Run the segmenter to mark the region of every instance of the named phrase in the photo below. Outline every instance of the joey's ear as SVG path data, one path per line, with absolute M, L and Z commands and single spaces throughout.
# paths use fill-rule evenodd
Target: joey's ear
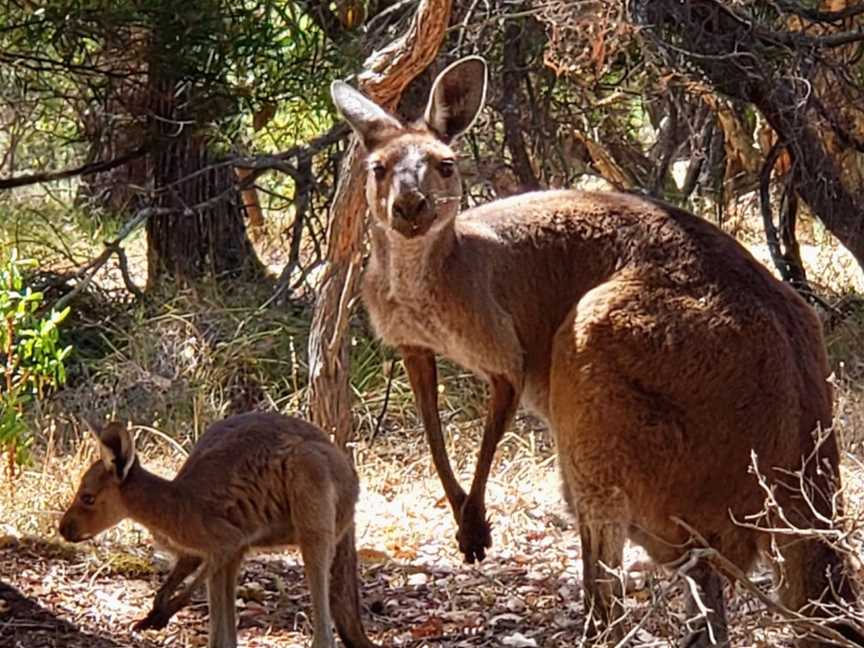
M 135 461 L 136 452 L 132 435 L 129 429 L 121 423 L 113 421 L 96 431 L 100 449 L 101 458 L 106 468 L 113 473 L 118 482 L 123 482 L 128 475 Z
M 334 81 L 331 85 L 331 96 L 337 109 L 360 138 L 367 150 L 371 150 L 386 138 L 402 128 L 400 122 L 377 104 L 347 83 L 340 81 Z
M 469 128 L 476 118 L 484 104 L 487 84 L 487 67 L 483 58 L 476 56 L 470 56 L 453 63 L 440 73 L 433 84 L 424 118 L 427 126 L 444 141 L 449 143 Z

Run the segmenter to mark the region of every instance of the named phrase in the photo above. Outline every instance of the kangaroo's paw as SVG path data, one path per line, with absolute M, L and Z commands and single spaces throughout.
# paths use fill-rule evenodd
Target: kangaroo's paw
M 168 614 L 161 608 L 153 608 L 146 617 L 136 622 L 133 627 L 134 631 L 138 632 L 150 629 L 160 630 L 166 627 L 172 615 Z
M 459 529 L 456 536 L 460 549 L 465 556 L 466 562 L 471 563 L 484 560 L 486 554 L 486 549 L 491 547 L 491 526 L 485 516 L 485 508 L 482 504 L 478 506 L 469 498 L 462 507 Z

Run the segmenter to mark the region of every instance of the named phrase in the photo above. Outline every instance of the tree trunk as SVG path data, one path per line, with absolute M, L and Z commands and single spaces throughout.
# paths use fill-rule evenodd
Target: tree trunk
M 534 171 L 527 149 L 522 130 L 522 108 L 524 104 L 522 96 L 522 84 L 525 77 L 525 56 L 523 44 L 527 39 L 525 19 L 510 19 L 504 32 L 504 44 L 502 78 L 502 90 L 501 107 L 505 144 L 510 154 L 514 170 L 520 182 L 522 191 L 532 191 L 540 188 L 540 184 Z
M 192 104 L 186 93 L 178 93 L 171 83 L 157 83 L 152 96 L 154 107 L 153 131 L 158 143 L 151 160 L 154 189 L 159 207 L 171 209 L 172 213 L 150 217 L 147 223 L 148 257 L 148 289 L 166 277 L 181 281 L 193 281 L 209 275 L 218 277 L 259 274 L 263 271 L 246 233 L 243 208 L 236 189 L 234 169 L 231 165 L 218 163 L 218 159 L 209 152 L 207 140 L 189 124 L 195 122 L 180 113 L 178 103 Z
M 339 183 L 330 213 L 330 224 L 324 276 L 316 303 L 309 341 L 309 406 L 311 419 L 329 434 L 334 434 L 337 443 L 344 448 L 352 436 L 352 428 L 347 337 L 350 307 L 358 287 L 366 209 L 364 192 L 365 180 L 361 152 L 355 140 L 349 148 L 341 164 Z M 449 22 L 452 0 L 421 0 L 409 29 L 400 39 L 370 57 L 365 63 L 366 71 L 359 76 L 360 88 L 371 98 L 387 109 L 394 109 L 404 88 L 433 61 L 442 42 Z
M 150 107 L 147 69 L 151 39 L 147 30 L 139 27 L 108 32 L 102 51 L 96 53 L 96 65 L 116 69 L 122 60 L 126 66 L 118 68 L 116 77 L 101 91 L 105 94 L 101 101 L 94 100 L 81 111 L 80 117 L 83 135 L 90 144 L 86 163 L 114 159 L 145 144 L 147 133 L 147 115 Z M 123 165 L 98 173 L 82 175 L 75 202 L 88 207 L 95 206 L 116 214 L 124 214 L 135 210 L 140 204 L 143 189 L 148 183 L 147 158 L 142 155 Z

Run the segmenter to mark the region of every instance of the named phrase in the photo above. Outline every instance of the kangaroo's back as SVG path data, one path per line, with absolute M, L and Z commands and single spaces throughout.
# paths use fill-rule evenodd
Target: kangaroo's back
M 221 516 L 230 516 L 237 528 L 268 529 L 281 520 L 277 526 L 271 529 L 273 542 L 290 542 L 290 534 L 283 521 L 293 518 L 297 507 L 307 507 L 314 512 L 316 498 L 332 499 L 335 506 L 337 537 L 341 535 L 351 522 L 359 490 L 356 473 L 345 454 L 332 444 L 320 429 L 301 419 L 272 413 L 255 412 L 233 416 L 212 424 L 201 437 L 174 480 L 175 487 L 204 499 L 203 505 L 218 507 Z M 266 544 L 271 538 L 255 536 L 255 544 Z M 286 538 L 279 538 L 280 533 L 285 533 Z

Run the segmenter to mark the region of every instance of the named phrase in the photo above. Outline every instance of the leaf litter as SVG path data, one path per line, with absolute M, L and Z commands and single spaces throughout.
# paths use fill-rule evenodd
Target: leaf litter
M 525 427 L 506 436 L 487 489 L 487 512 L 493 526 L 493 545 L 482 565 L 463 564 L 455 539 L 456 527 L 418 429 L 393 431 L 369 444 L 359 440 L 354 449 L 363 488 L 357 510 L 357 544 L 360 563 L 364 626 L 373 640 L 388 647 L 566 647 L 582 645 L 585 623 L 581 589 L 581 555 L 575 523 L 562 501 L 551 445 L 548 440 L 525 446 Z M 169 564 L 140 529 L 128 522 L 94 540 L 77 546 L 60 542 L 55 522 L 72 492 L 75 476 L 41 500 L 3 501 L 5 522 L 0 540 L 0 646 L 86 648 L 110 648 L 117 646 L 193 648 L 207 645 L 207 607 L 203 590 L 163 630 L 134 633 L 131 625 L 146 613 Z M 308 646 L 311 639 L 311 604 L 298 551 L 290 550 L 249 556 L 240 577 L 237 601 L 241 647 Z M 658 570 L 639 567 L 651 563 L 638 547 L 628 546 L 624 564 L 633 566 L 626 605 L 628 627 L 643 623 L 632 646 L 672 646 L 682 635 L 685 615 L 681 590 Z M 730 600 L 728 613 L 735 646 L 787 646 L 778 623 L 767 622 L 763 605 L 741 594 Z M 469 483 L 479 434 L 462 431 L 450 454 L 463 483 Z M 169 476 L 180 465 L 176 455 L 147 457 L 148 465 Z M 47 491 L 45 480 L 63 481 L 33 470 L 22 478 L 35 491 Z M 82 467 L 54 457 L 52 469 L 76 476 Z M 855 473 L 853 505 L 860 507 L 860 475 Z

